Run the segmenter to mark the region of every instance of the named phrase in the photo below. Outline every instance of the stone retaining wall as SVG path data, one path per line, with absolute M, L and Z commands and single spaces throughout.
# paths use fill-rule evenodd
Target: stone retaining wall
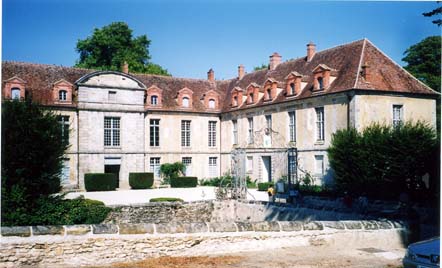
M 314 243 L 333 243 L 339 246 L 348 245 L 365 247 L 378 246 L 403 247 L 406 228 L 401 222 L 381 221 L 312 221 L 308 222 L 292 221 L 277 221 L 273 222 L 212 222 L 178 223 L 106 224 L 91 225 L 1 227 L 0 267 L 15 267 L 27 265 L 33 266 L 56 267 L 60 265 L 94 265 L 145 259 L 150 257 L 226 253 L 234 244 L 236 252 L 243 250 L 251 250 L 250 243 L 255 243 L 258 250 L 263 250 L 265 245 L 275 247 L 308 245 Z

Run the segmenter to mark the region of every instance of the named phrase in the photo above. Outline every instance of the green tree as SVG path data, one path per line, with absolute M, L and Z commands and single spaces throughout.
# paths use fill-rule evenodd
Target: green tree
M 173 163 L 166 163 L 161 165 L 160 168 L 160 172 L 163 176 L 163 183 L 168 184 L 170 184 L 170 180 L 178 177 L 183 174 L 184 174 L 186 168 L 184 164 L 180 162 L 177 162 Z
M 156 64 L 149 62 L 151 57 L 149 53 L 149 46 L 151 42 L 145 34 L 137 37 L 133 37 L 132 31 L 126 23 L 122 22 L 115 22 L 99 29 L 95 28 L 92 35 L 82 40 L 78 40 L 76 50 L 81 55 L 75 66 L 83 68 L 91 68 L 103 70 L 120 70 L 122 65 L 127 62 L 131 72 L 166 75 L 170 75 L 167 70 Z
M 268 65 L 263 63 L 263 64 L 260 65 L 262 66 L 258 66 L 254 67 L 254 71 L 265 70 L 269 68 L 269 67 Z
M 432 23 L 438 25 L 436 26 L 441 26 L 442 24 L 442 19 L 440 19 L 440 18 L 442 14 L 442 7 L 439 7 L 429 12 L 424 13 L 422 14 L 426 17 L 430 17 L 435 16 L 435 15 L 439 17 L 439 19 L 433 20 Z M 437 2 L 440 4 L 440 1 Z

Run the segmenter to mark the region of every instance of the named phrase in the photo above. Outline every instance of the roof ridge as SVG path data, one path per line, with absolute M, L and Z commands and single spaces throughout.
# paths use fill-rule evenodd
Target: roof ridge
M 435 93 L 439 95 L 442 94 L 438 92 L 431 88 L 427 85 L 415 77 L 409 72 L 400 65 L 397 63 L 392 59 L 385 53 L 370 41 L 367 38 L 368 43 L 371 45 L 396 66 L 399 67 L 400 70 L 404 72 L 413 79 L 434 93 Z
M 40 66 L 51 67 L 66 68 L 79 70 L 92 71 L 101 71 L 96 69 L 79 68 L 81 67 L 67 66 L 51 64 L 39 63 L 29 62 L 19 61 L 9 60 L 5 60 L 1 62 L 3 63 L 1 64 L 9 63 L 14 64 L 18 64 L 32 66 Z
M 362 47 L 360 57 L 359 63 L 356 71 L 356 77 L 355 82 L 353 87 L 356 88 L 358 82 L 360 70 L 359 72 L 360 68 L 361 70 L 362 61 L 365 51 L 366 40 L 367 41 L 369 40 L 365 38 L 364 39 L 363 45 Z

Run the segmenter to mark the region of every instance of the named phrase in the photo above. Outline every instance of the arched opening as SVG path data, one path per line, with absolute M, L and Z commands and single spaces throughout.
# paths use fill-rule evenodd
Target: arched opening
M 317 79 L 318 83 L 318 89 L 323 89 L 323 78 L 322 77 L 318 77 Z
M 267 92 L 267 98 L 269 101 L 272 97 L 271 94 L 271 88 L 268 88 L 266 92 Z
M 210 99 L 208 104 L 210 105 L 208 105 L 210 109 L 214 109 L 215 108 L 215 104 L 216 104 L 214 99 Z
M 152 95 L 151 98 L 151 105 L 153 106 L 157 106 L 158 104 L 158 96 L 154 95 Z
M 238 98 L 239 97 L 235 96 L 233 98 L 233 106 L 237 106 L 238 104 Z
M 291 83 L 290 86 L 290 95 L 294 95 L 295 93 L 295 83 Z
M 185 107 L 189 107 L 189 98 L 187 97 L 183 97 L 182 102 L 182 106 Z

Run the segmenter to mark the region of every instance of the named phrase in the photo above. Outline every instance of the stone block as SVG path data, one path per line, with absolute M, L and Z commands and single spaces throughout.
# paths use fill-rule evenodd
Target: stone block
M 208 232 L 208 228 L 206 223 L 202 222 L 198 222 L 194 223 L 189 223 L 183 224 L 184 228 L 186 233 L 203 233 Z
M 262 222 L 258 222 L 252 223 L 253 225 L 254 230 L 257 232 L 278 232 L 280 231 L 280 227 L 278 223 L 279 222 L 274 221 L 268 222 L 269 221 L 266 221 Z
M 375 230 L 379 229 L 379 228 L 376 221 L 361 221 L 362 224 L 365 230 Z
M 322 223 L 324 227 L 332 229 L 344 230 L 345 228 L 345 227 L 344 223 L 343 223 L 339 221 L 324 221 L 320 222 Z
M 238 228 L 239 232 L 254 231 L 253 226 L 251 223 L 247 222 L 235 222 Z
M 387 221 L 377 221 L 377 226 L 378 224 L 379 229 L 391 229 L 392 227 L 391 223 Z
M 92 228 L 93 234 L 116 234 L 118 233 L 118 229 L 117 225 L 113 224 L 94 224 L 96 225 L 92 225 Z
M 155 224 L 156 228 L 156 232 L 162 234 L 167 234 L 172 233 L 170 234 L 177 233 L 185 233 L 186 231 L 183 225 L 184 224 L 169 222 L 171 223 L 163 223 Z
M 302 222 L 296 221 L 280 221 L 279 223 L 281 226 L 282 231 L 290 232 L 293 231 L 301 231 L 302 229 Z
M 1 227 L 1 235 L 4 236 L 12 236 L 29 237 L 31 234 L 30 227 L 28 226 L 14 226 L 12 227 Z
M 237 228 L 235 224 L 232 222 L 212 222 L 214 223 L 209 223 L 210 232 L 237 232 Z
M 341 222 L 345 224 L 346 229 L 353 230 L 358 229 L 362 229 L 362 225 L 360 221 L 343 221 Z
M 303 229 L 306 230 L 323 230 L 324 227 L 323 226 L 321 222 L 313 221 L 309 222 L 307 222 L 303 224 Z
M 34 226 L 30 227 L 32 228 L 33 235 L 64 235 L 64 227 L 62 226 L 51 226 L 47 225 L 49 226 Z
M 154 232 L 154 228 L 153 224 L 149 224 L 147 223 L 145 224 L 119 224 L 119 233 L 122 234 L 147 234 L 145 233 L 153 234 Z
M 71 225 L 69 226 L 65 226 L 66 230 L 66 234 L 69 235 L 83 235 L 87 234 L 91 232 L 91 226 L 89 225 Z

